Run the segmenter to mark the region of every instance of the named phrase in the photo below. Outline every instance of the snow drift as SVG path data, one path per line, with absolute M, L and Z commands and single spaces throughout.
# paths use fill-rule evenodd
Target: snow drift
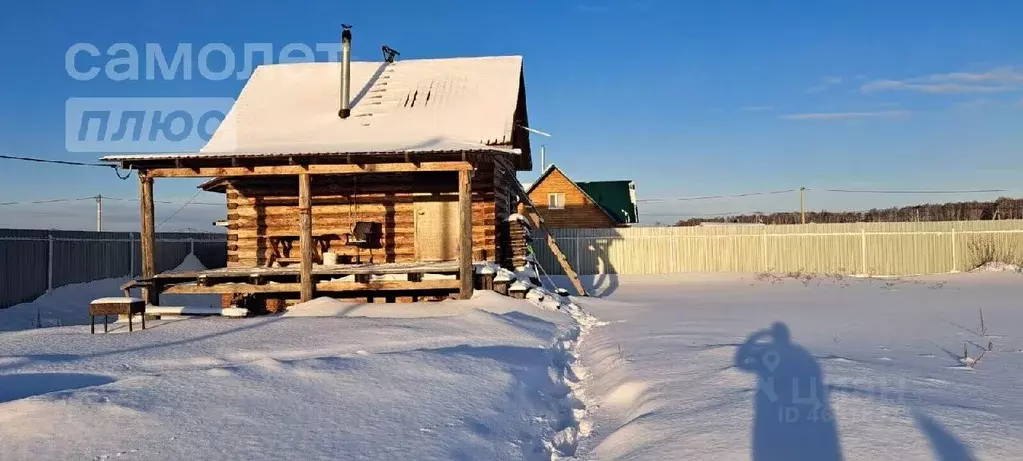
M 0 335 L 0 459 L 211 459 L 444 459 L 545 460 L 573 454 L 580 438 L 583 406 L 574 393 L 580 378 L 573 368 L 573 350 L 582 330 L 570 314 L 487 292 L 479 292 L 472 300 L 432 303 L 353 306 L 324 298 L 293 307 L 283 316 L 242 319 L 204 318 L 153 322 L 149 330 L 129 334 L 119 327 L 108 335 L 89 335 L 87 326 L 35 329 Z

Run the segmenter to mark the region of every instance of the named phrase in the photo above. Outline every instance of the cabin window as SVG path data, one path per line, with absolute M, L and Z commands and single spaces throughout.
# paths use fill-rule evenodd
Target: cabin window
M 565 195 L 562 193 L 549 193 L 548 196 L 548 208 L 553 209 L 564 209 L 565 205 Z

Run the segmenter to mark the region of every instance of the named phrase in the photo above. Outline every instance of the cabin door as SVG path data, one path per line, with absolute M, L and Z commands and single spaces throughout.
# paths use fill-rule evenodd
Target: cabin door
M 458 201 L 418 201 L 414 202 L 415 216 L 415 246 L 416 260 L 424 262 L 439 261 L 453 261 L 457 259 L 458 249 Z

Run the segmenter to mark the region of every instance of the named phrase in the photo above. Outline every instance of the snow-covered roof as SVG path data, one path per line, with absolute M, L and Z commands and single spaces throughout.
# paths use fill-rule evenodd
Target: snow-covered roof
M 343 120 L 338 115 L 340 104 L 340 62 L 278 64 L 258 66 L 223 122 L 199 153 L 174 154 L 114 155 L 103 159 L 116 161 L 146 159 L 233 156 L 307 155 L 311 154 L 474 151 L 496 151 L 528 154 L 528 134 L 515 126 L 526 123 L 526 116 L 521 56 L 406 60 L 392 63 L 376 62 L 351 62 L 351 116 Z

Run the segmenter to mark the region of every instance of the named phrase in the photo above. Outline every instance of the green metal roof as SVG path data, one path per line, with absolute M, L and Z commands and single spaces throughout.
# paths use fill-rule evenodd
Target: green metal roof
M 632 181 L 623 180 L 619 181 L 601 181 L 577 182 L 576 184 L 600 206 L 619 224 L 636 223 L 638 219 L 638 209 L 633 200 L 634 194 L 633 190 L 634 186 Z

